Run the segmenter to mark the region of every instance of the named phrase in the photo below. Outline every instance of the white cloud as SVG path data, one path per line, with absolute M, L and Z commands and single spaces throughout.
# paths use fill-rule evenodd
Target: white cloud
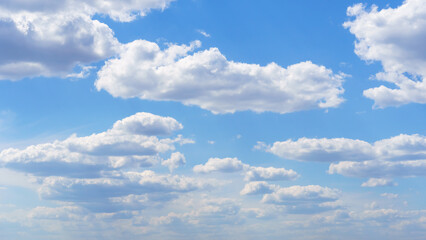
M 391 179 L 379 178 L 371 178 L 366 182 L 362 183 L 361 187 L 370 187 L 387 186 L 396 186 L 396 182 L 395 184 Z
M 205 37 L 209 38 L 210 37 L 212 36 L 203 30 L 199 30 L 201 29 L 198 30 L 196 31 Z
M 426 7 L 423 0 L 405 0 L 402 5 L 396 8 L 388 8 L 380 10 L 375 6 L 368 10 L 361 3 L 348 8 L 347 15 L 353 17 L 353 20 L 344 23 L 344 27 L 348 28 L 353 35 L 358 39 L 355 45 L 355 53 L 364 60 L 369 61 L 380 61 L 383 67 L 384 71 L 376 75 L 376 79 L 394 84 L 396 88 L 390 88 L 386 86 L 382 86 L 368 89 L 363 92 L 365 96 L 374 100 L 374 106 L 378 108 L 382 108 L 390 106 L 397 106 L 413 102 L 418 103 L 426 103 L 426 84 L 425 79 L 426 75 L 426 71 L 424 67 L 426 64 L 426 46 L 424 43 L 426 36 Z
M 301 138 L 295 141 L 291 140 L 276 142 L 271 146 L 259 142 L 255 148 L 265 150 L 283 158 L 288 159 L 302 161 L 334 162 L 341 161 L 359 161 L 379 159 L 397 161 L 395 160 L 422 159 L 426 158 L 426 137 L 421 135 L 416 134 L 410 135 L 402 134 L 397 136 L 377 141 L 372 144 L 364 141 L 345 138 L 334 138 L 330 139 L 324 138 L 319 139 L 315 138 Z
M 186 105 L 195 105 L 216 113 L 230 113 L 248 110 L 259 112 L 269 111 L 283 113 L 312 109 L 336 107 L 344 101 L 340 96 L 343 92 L 342 84 L 345 74 L 334 74 L 331 70 L 308 61 L 296 64 L 283 68 L 274 63 L 263 66 L 230 61 L 216 48 L 196 52 L 190 55 L 191 51 L 200 46 L 200 41 L 192 42 L 189 46 L 183 45 L 172 45 L 163 50 L 155 43 L 142 40 L 137 40 L 125 45 L 119 57 L 107 61 L 105 65 L 98 73 L 98 78 L 95 84 L 98 90 L 105 90 L 115 97 L 131 98 L 136 97 L 143 99 L 163 101 L 179 101 Z
M 398 194 L 390 193 L 384 193 L 380 195 L 380 196 L 390 199 L 394 199 L 398 198 L 399 195 Z
M 279 186 L 275 185 L 268 184 L 267 182 L 263 181 L 256 181 L 258 182 L 253 182 L 247 183 L 241 191 L 240 194 L 243 195 L 252 195 L 265 194 L 274 192 L 274 190 L 279 189 Z
M 29 214 L 28 212 L 28 218 L 37 219 L 43 219 L 60 220 L 64 221 L 65 220 L 81 220 L 81 216 L 86 213 L 87 213 L 85 210 L 80 207 L 74 206 L 66 206 L 51 208 L 53 207 L 44 207 L 40 206 L 30 210 Z
M 328 139 L 324 138 L 318 139 L 301 138 L 296 141 L 290 140 L 280 142 L 276 142 L 271 146 L 266 146 L 262 143 L 258 144 L 258 149 L 266 148 L 266 151 L 270 152 L 282 158 L 303 161 L 309 161 L 328 162 L 348 160 L 356 160 L 369 159 L 374 156 L 374 152 L 373 148 L 369 143 L 359 140 L 355 140 L 343 138 L 338 138 Z
M 186 162 L 185 156 L 181 153 L 179 152 L 175 152 L 174 154 L 173 152 L 169 159 L 163 161 L 162 164 L 163 166 L 167 166 L 169 168 L 170 172 L 174 172 L 172 171 L 180 166 L 184 165 Z
M 109 0 L 83 1 L 69 0 L 52 2 L 44 0 L 30 1 L 15 1 L 7 0 L 0 3 L 0 49 L 2 53 L 0 57 L 0 79 L 18 80 L 25 77 L 46 76 L 54 76 L 67 77 L 75 66 L 83 65 L 110 57 L 119 52 L 121 45 L 114 36 L 113 31 L 106 25 L 92 18 L 95 14 L 106 15 L 117 21 L 131 21 L 138 16 L 142 16 L 152 9 L 164 9 L 172 0 L 151 0 L 135 1 L 131 0 L 123 1 Z M 70 73 L 73 78 L 78 75 Z
M 236 158 L 211 158 L 204 164 L 202 164 L 194 166 L 193 171 L 197 173 L 201 173 L 220 172 L 234 172 L 244 170 L 242 169 L 248 165 L 243 164 L 241 161 Z
M 268 167 L 267 168 L 250 166 L 250 165 L 242 163 L 239 159 L 235 158 L 211 158 L 204 164 L 197 165 L 192 168 L 195 173 L 201 173 L 222 172 L 229 173 L 243 171 L 245 176 L 244 179 L 246 181 L 264 181 L 262 180 L 277 181 L 283 180 L 285 181 L 298 179 L 299 175 L 295 171 L 291 169 Z
M 80 179 L 60 177 L 48 177 L 44 178 L 41 186 L 38 190 L 40 197 L 47 200 L 54 200 L 66 202 L 73 202 L 81 205 L 94 211 L 105 212 L 109 212 L 129 206 L 127 198 L 116 199 L 120 197 L 129 197 L 130 194 L 136 195 L 157 193 L 156 199 L 147 195 L 148 200 L 152 199 L 155 201 L 168 201 L 175 198 L 169 193 L 184 193 L 201 189 L 211 186 L 208 183 L 195 179 L 182 176 L 170 175 L 160 175 L 150 170 L 146 170 L 142 172 L 121 172 L 112 177 L 106 178 L 94 178 Z
M 248 181 L 255 181 L 268 180 L 272 181 L 283 180 L 294 180 L 298 178 L 299 176 L 294 170 L 290 169 L 291 170 L 287 170 L 284 168 L 278 168 L 270 167 L 266 168 L 260 167 L 250 167 L 248 171 L 245 174 L 245 180 Z
M 270 147 L 261 141 L 254 148 L 270 152 L 284 159 L 303 161 L 330 162 L 329 171 L 330 174 L 339 174 L 352 177 L 381 178 L 405 177 L 416 176 L 425 176 L 426 162 L 426 137 L 418 134 L 408 135 L 403 134 L 389 138 L 377 141 L 371 144 L 366 141 L 343 138 L 334 138 L 330 139 L 324 138 L 319 139 L 301 138 L 295 141 L 291 140 L 276 142 Z M 380 185 L 380 182 L 371 180 L 362 185 L 367 186 Z M 390 182 L 385 183 L 390 185 Z
M 97 134 L 93 134 L 89 136 L 81 137 L 74 135 L 62 141 L 55 141 L 51 143 L 47 143 L 29 146 L 23 150 L 12 148 L 6 149 L 0 152 L 0 164 L 4 167 L 41 176 L 53 175 L 58 176 L 87 177 L 99 177 L 102 171 L 129 166 L 137 167 L 150 166 L 158 162 L 157 155 L 164 152 L 175 149 L 174 144 L 179 143 L 183 144 L 191 141 L 180 137 L 173 139 L 166 138 L 160 139 L 155 136 L 146 136 L 146 135 L 171 133 L 172 131 L 181 129 L 182 125 L 175 120 L 169 117 L 162 117 L 144 113 L 139 113 L 132 116 L 116 122 L 112 129 Z
M 181 124 L 174 119 L 170 117 L 163 117 L 159 116 L 149 113 L 144 112 L 140 112 L 135 114 L 131 116 L 118 121 L 114 124 L 113 129 L 115 131 L 121 131 L 128 134 L 138 134 L 151 136 L 154 135 L 169 135 L 173 132 L 179 130 L 183 128 L 182 124 Z
M 271 191 L 273 189 L 275 190 L 271 193 L 265 194 L 262 199 L 262 203 L 272 204 L 280 206 L 285 206 L 285 211 L 289 213 L 296 214 L 310 214 L 327 211 L 333 209 L 341 207 L 337 201 L 340 197 L 340 191 L 337 189 L 333 189 L 316 185 L 312 185 L 304 186 L 295 185 L 290 187 L 282 188 L 274 186 L 270 186 Z
M 340 191 L 336 189 L 333 189 L 316 185 L 301 186 L 295 185 L 297 186 L 293 186 L 285 188 L 281 188 L 274 192 L 270 194 L 265 194 L 262 200 L 265 203 L 282 204 L 286 204 L 296 202 L 302 203 L 306 201 L 317 202 L 317 203 L 334 201 L 338 199 L 340 194 Z
M 395 162 L 388 161 L 372 160 L 373 161 L 353 162 L 349 161 L 345 161 L 337 163 L 332 163 L 329 167 L 328 173 L 333 174 L 340 174 L 345 176 L 354 177 L 365 177 L 384 178 L 401 177 L 426 176 L 426 160 L 399 161 Z

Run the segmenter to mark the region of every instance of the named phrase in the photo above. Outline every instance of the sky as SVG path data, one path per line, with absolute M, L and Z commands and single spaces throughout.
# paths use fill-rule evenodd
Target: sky
M 63 0 L 6 0 L 0 2 L 0 239 L 54 240 L 165 239 L 422 239 L 426 234 L 425 183 L 426 169 L 426 7 L 424 0 L 311 1 L 193 0 Z

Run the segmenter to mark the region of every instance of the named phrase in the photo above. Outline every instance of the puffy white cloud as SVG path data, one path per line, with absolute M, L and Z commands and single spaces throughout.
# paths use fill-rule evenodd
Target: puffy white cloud
M 236 158 L 211 158 L 204 164 L 197 165 L 193 167 L 193 171 L 197 173 L 201 173 L 220 172 L 234 172 L 244 170 L 242 169 L 248 165 L 242 163 L 241 161 Z
M 381 178 L 405 177 L 414 176 L 424 176 L 426 160 L 426 137 L 418 134 L 408 135 L 403 134 L 386 139 L 379 140 L 371 144 L 366 141 L 343 138 L 334 138 L 330 139 L 324 138 L 319 139 L 301 138 L 295 141 L 291 140 L 276 142 L 271 146 L 266 145 L 265 143 L 259 142 L 255 148 L 265 150 L 285 159 L 304 161 L 331 162 L 328 173 L 333 174 L 339 174 L 352 177 Z M 384 183 L 378 180 L 371 180 L 363 184 L 363 186 L 369 186 L 390 185 L 391 182 Z
M 376 74 L 376 79 L 394 84 L 396 88 L 390 88 L 386 86 L 382 86 L 368 89 L 363 92 L 365 96 L 375 101 L 374 107 L 381 108 L 392 106 L 397 106 L 411 102 L 420 103 L 426 103 L 426 84 L 425 79 L 426 75 L 426 71 L 424 67 L 426 64 L 426 47 L 424 43 L 426 36 L 426 7 L 423 0 L 405 0 L 402 5 L 396 8 L 389 8 L 378 10 L 377 6 L 372 6 L 368 11 L 364 5 L 358 4 L 348 8 L 347 15 L 355 18 L 353 20 L 343 23 L 357 39 L 355 46 L 355 53 L 364 60 L 371 61 L 380 61 L 383 67 L 384 72 Z
M 114 36 L 113 31 L 106 25 L 92 18 L 95 14 L 106 15 L 117 21 L 131 21 L 137 16 L 143 16 L 151 9 L 163 9 L 173 0 L 144 0 L 140 1 L 130 0 L 123 1 L 109 0 L 84 1 L 70 0 L 52 2 L 44 0 L 28 1 L 15 1 L 7 0 L 0 3 L 0 49 L 2 53 L 0 57 L 0 79 L 18 80 L 25 77 L 46 76 L 56 76 L 67 77 L 76 65 L 92 63 L 110 57 L 119 52 L 121 45 Z
M 373 161 L 353 162 L 349 161 L 345 161 L 337 163 L 332 163 L 329 167 L 328 173 L 333 174 L 340 174 L 345 176 L 356 177 L 367 177 L 384 178 L 401 177 L 424 176 L 426 175 L 426 160 L 399 161 L 395 162 L 388 161 L 372 160 Z
M 243 171 L 245 176 L 244 179 L 246 181 L 264 181 L 262 180 L 276 181 L 285 180 L 285 181 L 298 179 L 299 174 L 292 169 L 288 170 L 284 168 L 266 167 L 268 168 L 250 166 L 250 165 L 242 163 L 239 159 L 235 158 L 211 158 L 204 164 L 197 165 L 193 167 L 193 171 L 197 173 L 201 173 L 222 172 L 229 173 Z
M 362 183 L 361 187 L 370 187 L 387 186 L 396 186 L 396 182 L 395 184 L 391 179 L 379 178 L 371 178 L 366 182 Z
M 30 173 L 41 176 L 47 176 L 51 175 L 58 176 L 83 177 L 99 177 L 104 170 L 129 166 L 137 167 L 150 166 L 158 162 L 157 155 L 164 152 L 175 149 L 174 143 L 187 143 L 191 141 L 180 137 L 173 139 L 166 138 L 160 139 L 155 136 L 148 136 L 140 134 L 161 134 L 170 133 L 174 130 L 182 129 L 182 125 L 175 120 L 169 117 L 162 117 L 144 113 L 139 113 L 132 116 L 116 122 L 113 128 L 104 132 L 84 137 L 78 137 L 74 135 L 62 141 L 56 141 L 48 143 L 29 146 L 23 150 L 12 148 L 6 149 L 0 152 L 0 164 L 7 168 Z
M 178 152 L 174 152 L 176 153 L 172 153 L 171 157 L 168 159 L 163 161 L 162 164 L 163 165 L 168 167 L 171 173 L 175 169 L 182 165 L 184 165 L 186 162 L 185 156 L 182 153 Z
M 369 143 L 359 140 L 355 140 L 343 138 L 338 138 L 328 139 L 324 138 L 318 139 L 301 138 L 295 141 L 290 139 L 286 141 L 276 142 L 271 146 L 266 146 L 266 151 L 270 152 L 282 158 L 303 161 L 311 161 L 328 162 L 348 160 L 356 160 L 371 159 L 374 155 L 373 147 Z
M 272 146 L 268 146 L 261 142 L 255 147 L 258 149 L 263 149 L 285 159 L 304 161 L 333 162 L 340 161 L 360 161 L 377 159 L 378 160 L 390 160 L 394 161 L 399 160 L 418 159 L 422 159 L 426 158 L 426 137 L 421 135 L 416 134 L 410 135 L 402 134 L 397 136 L 377 141 L 372 144 L 364 141 L 344 138 L 334 138 L 330 139 L 324 138 L 319 139 L 315 138 L 301 138 L 295 141 L 291 140 L 282 141 L 275 142 Z
M 268 193 L 263 196 L 262 201 L 263 203 L 272 204 L 279 206 L 284 206 L 287 213 L 296 214 L 310 214 L 327 211 L 333 209 L 341 207 L 337 201 L 340 197 L 340 191 L 337 189 L 333 189 L 316 185 L 312 185 L 304 186 L 295 185 L 290 187 L 282 188 L 275 186 L 269 186 L 274 190 L 272 193 Z
M 116 131 L 121 131 L 128 134 L 136 134 L 152 136 L 153 135 L 169 135 L 173 132 L 179 130 L 183 128 L 182 124 L 170 117 L 163 117 L 159 116 L 149 113 L 144 112 L 140 112 L 135 114 L 131 116 L 118 121 L 114 123 L 113 130 Z
M 284 169 L 286 168 L 282 168 L 266 167 L 268 168 L 260 167 L 250 167 L 248 171 L 245 174 L 245 180 L 248 181 L 255 181 L 268 180 L 272 181 L 283 180 L 294 180 L 300 176 L 293 170 L 291 169 L 289 170 Z
M 283 113 L 311 109 L 337 107 L 343 100 L 340 96 L 343 92 L 342 84 L 345 74 L 336 74 L 323 66 L 316 65 L 308 61 L 296 64 L 283 68 L 274 63 L 263 66 L 229 61 L 216 47 L 191 54 L 189 53 L 201 45 L 199 41 L 192 42 L 189 46 L 183 45 L 171 45 L 166 49 L 162 50 L 156 43 L 142 40 L 137 40 L 125 45 L 119 57 L 107 61 L 105 65 L 98 73 L 98 78 L 95 84 L 98 90 L 105 90 L 116 97 L 130 98 L 137 97 L 143 99 L 156 100 L 179 101 L 186 105 L 195 105 L 216 113 L 230 113 L 247 110 L 258 112 L 269 111 Z
M 340 194 L 340 191 L 336 189 L 333 189 L 316 185 L 301 186 L 295 185 L 297 186 L 293 186 L 285 188 L 281 188 L 274 192 L 270 194 L 265 194 L 262 200 L 264 203 L 281 204 L 302 203 L 307 201 L 309 202 L 313 202 L 317 203 L 334 201 L 338 199 Z
M 240 194 L 243 195 L 252 195 L 265 194 L 274 192 L 274 190 L 279 189 L 279 186 L 275 185 L 268 184 L 267 182 L 263 181 L 258 181 L 254 182 L 251 182 L 247 183 L 241 191 Z

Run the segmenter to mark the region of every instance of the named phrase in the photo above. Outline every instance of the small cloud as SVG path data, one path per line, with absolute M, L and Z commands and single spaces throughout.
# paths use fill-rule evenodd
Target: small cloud
M 215 141 L 210 140 L 206 141 L 209 142 L 207 143 L 212 145 L 215 144 Z
M 398 194 L 390 193 L 384 193 L 380 195 L 380 196 L 390 199 L 394 199 L 398 198 Z
M 241 139 L 242 137 L 242 135 L 238 134 L 236 137 L 236 139 Z
M 78 73 L 75 72 L 70 74 L 66 75 L 66 78 L 80 79 L 88 77 L 90 74 L 90 72 L 91 70 L 97 68 L 93 66 L 82 66 L 81 69 L 82 70 Z
M 397 186 L 397 184 L 390 179 L 376 178 L 371 178 L 366 182 L 362 183 L 361 187 L 370 187 L 387 186 Z
M 209 38 L 210 37 L 212 36 L 204 31 L 204 30 L 199 29 L 196 31 L 205 37 Z

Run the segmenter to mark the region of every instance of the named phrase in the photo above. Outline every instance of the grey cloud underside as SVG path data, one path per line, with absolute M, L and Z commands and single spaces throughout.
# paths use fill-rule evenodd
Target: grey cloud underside
M 0 2 L 0 53 L 0 80 L 18 80 L 26 77 L 49 76 L 67 77 L 74 67 L 81 65 L 85 65 L 108 58 L 120 52 L 121 45 L 115 37 L 113 32 L 107 25 L 91 18 L 96 14 L 110 17 L 114 20 L 127 22 L 135 19 L 139 16 L 143 16 L 152 9 L 165 9 L 172 0 L 136 1 L 117 1 L 113 0 L 103 1 L 79 1 L 69 0 L 52 2 L 43 0 L 31 1 L 7 1 Z
M 124 172 L 117 176 L 110 178 L 84 179 L 78 179 L 58 177 L 48 177 L 44 179 L 42 185 L 39 190 L 40 197 L 44 199 L 71 202 L 91 209 L 95 211 L 116 211 L 119 209 L 131 209 L 135 207 L 143 207 L 147 205 L 153 205 L 153 202 L 169 201 L 177 197 L 174 193 L 184 193 L 201 189 L 210 185 L 191 178 L 167 175 L 159 175 L 149 170 L 141 172 Z

